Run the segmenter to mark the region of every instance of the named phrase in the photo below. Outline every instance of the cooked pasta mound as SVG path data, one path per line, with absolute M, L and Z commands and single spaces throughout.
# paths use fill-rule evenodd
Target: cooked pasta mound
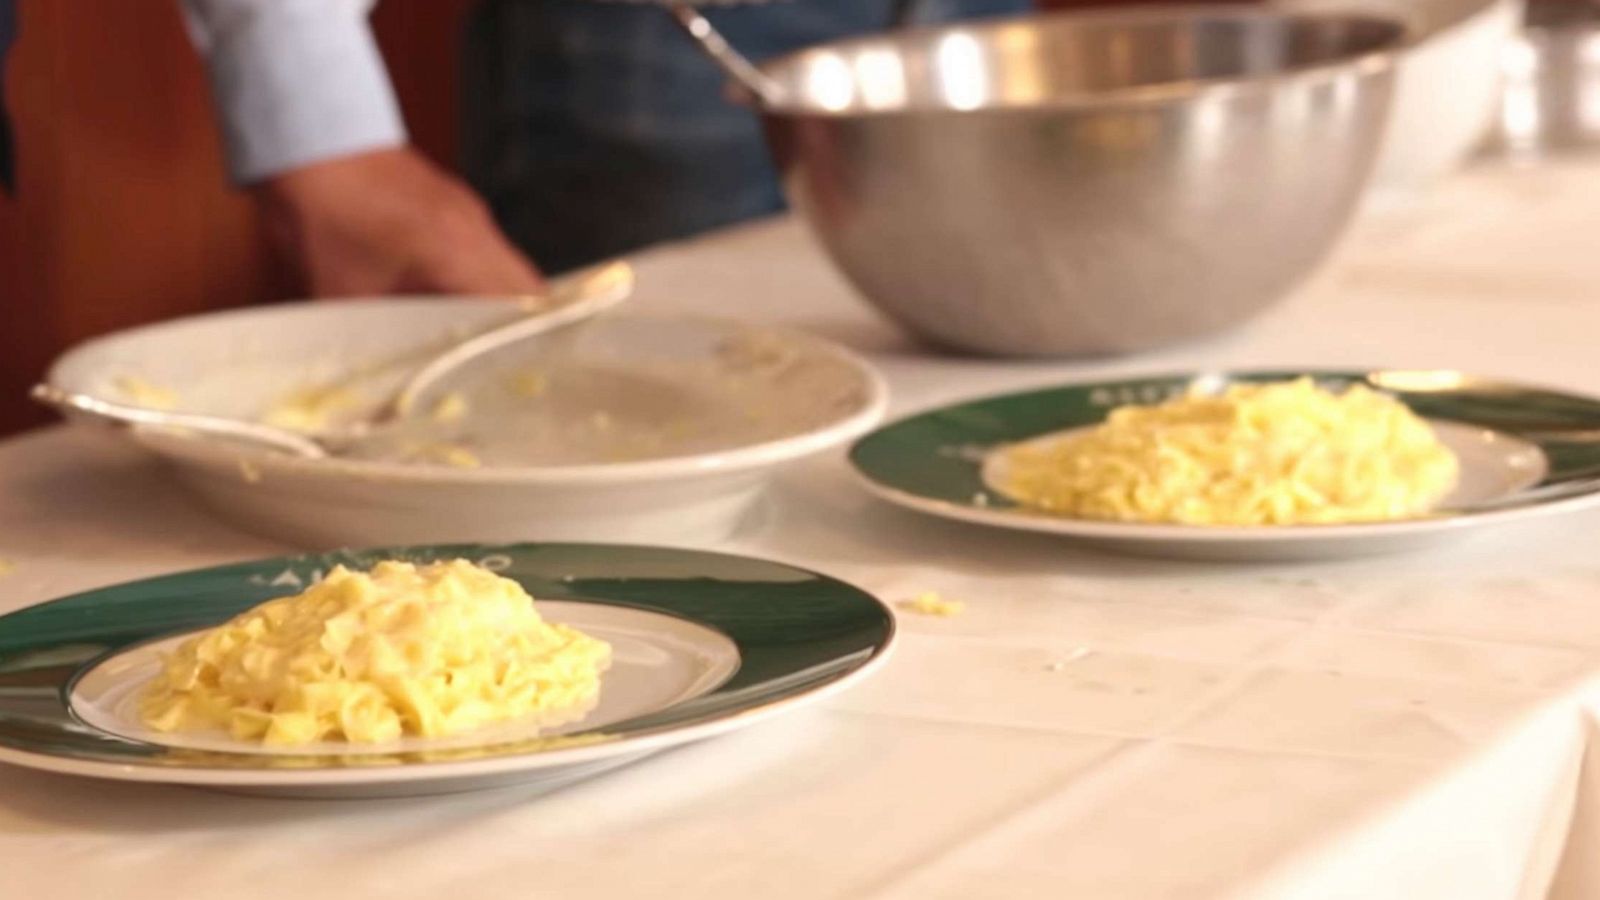
M 368 574 L 338 567 L 299 595 L 272 600 L 181 643 L 141 699 L 141 713 L 147 726 L 164 732 L 224 729 L 236 739 L 296 746 L 327 739 L 377 743 L 405 736 L 440 737 L 515 718 L 580 712 L 595 704 L 610 646 L 568 627 L 544 622 L 520 584 L 463 560 L 420 565 L 395 561 L 380 562 Z
M 1337 394 L 1302 378 L 1295 381 L 1232 385 L 1219 394 L 1191 393 L 1159 404 L 1120 406 L 1101 425 L 1057 440 L 1019 445 L 1003 452 L 1003 489 L 1021 504 L 1052 513 L 1090 519 L 1208 525 L 1272 525 L 1386 520 L 1424 515 L 1457 481 L 1459 464 L 1428 424 L 1395 398 L 1357 384 Z

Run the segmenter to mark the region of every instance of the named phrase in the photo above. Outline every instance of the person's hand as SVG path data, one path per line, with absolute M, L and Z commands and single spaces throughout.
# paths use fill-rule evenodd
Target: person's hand
M 464 184 L 409 147 L 368 152 L 316 163 L 269 178 L 253 188 L 270 241 L 299 267 L 313 296 L 438 292 L 498 294 L 534 292 L 543 286 L 539 272 L 498 230 L 483 201 Z

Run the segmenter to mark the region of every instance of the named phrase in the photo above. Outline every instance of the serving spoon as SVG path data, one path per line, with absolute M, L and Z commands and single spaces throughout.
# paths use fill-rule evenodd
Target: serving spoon
M 457 340 L 427 360 L 407 378 L 406 382 L 365 418 L 337 435 L 313 436 L 261 422 L 223 416 L 158 410 L 110 401 L 47 383 L 37 384 L 30 392 L 32 398 L 65 414 L 86 417 L 121 427 L 150 427 L 247 444 L 308 459 L 331 457 L 370 434 L 375 428 L 409 417 L 428 390 L 469 362 L 500 347 L 582 321 L 616 305 L 631 296 L 634 283 L 633 267 L 619 260 L 586 269 L 554 283 L 547 292 L 517 300 L 518 307 L 529 313 Z

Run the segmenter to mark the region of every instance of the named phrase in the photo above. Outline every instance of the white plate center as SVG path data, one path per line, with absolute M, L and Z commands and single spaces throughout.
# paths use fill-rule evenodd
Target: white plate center
M 102 661 L 77 681 L 68 698 L 69 707 L 86 725 L 121 737 L 166 746 L 209 751 L 314 755 L 389 754 L 482 746 L 589 730 L 659 711 L 709 693 L 728 680 L 739 669 L 740 659 L 736 644 L 720 631 L 669 615 L 614 605 L 551 600 L 538 602 L 540 613 L 549 621 L 568 625 L 611 644 L 613 654 L 609 669 L 602 674 L 598 704 L 580 717 L 555 724 L 541 720 L 508 722 L 445 738 L 403 738 L 390 742 L 367 744 L 324 742 L 291 748 L 267 748 L 257 742 L 239 741 L 222 732 L 163 733 L 147 728 L 138 717 L 138 699 L 146 684 L 160 672 L 164 654 L 172 652 L 188 633 L 143 644 Z

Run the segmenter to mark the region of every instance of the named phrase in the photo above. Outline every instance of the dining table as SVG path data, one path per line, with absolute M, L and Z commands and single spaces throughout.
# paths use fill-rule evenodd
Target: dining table
M 1423 550 L 1304 562 L 1204 562 L 1117 555 L 1063 539 L 929 518 L 869 496 L 838 449 L 784 468 L 730 538 L 677 543 L 798 563 L 860 585 L 896 608 L 899 647 L 875 677 L 820 704 L 552 791 L 520 787 L 401 799 L 298 800 L 74 777 L 0 765 L 0 899 L 211 898 L 853 898 L 1600 898 L 1600 508 L 1533 517 Z M 1422 194 L 1368 204 L 1329 259 L 1271 310 L 1223 334 L 1132 355 L 1066 359 L 1002 359 L 952 355 L 918 342 L 862 302 L 794 217 L 776 217 L 637 254 L 639 310 L 728 316 L 802 329 L 857 350 L 888 380 L 893 416 L 994 392 L 1127 375 L 1241 369 L 1449 368 L 1582 393 L 1600 395 L 1600 157 L 1521 163 L 1480 160 Z M 157 459 L 112 433 L 56 425 L 0 441 L 0 613 L 114 582 L 297 550 L 232 528 L 189 498 Z M 931 591 L 964 606 L 956 616 L 921 615 L 905 602 Z

